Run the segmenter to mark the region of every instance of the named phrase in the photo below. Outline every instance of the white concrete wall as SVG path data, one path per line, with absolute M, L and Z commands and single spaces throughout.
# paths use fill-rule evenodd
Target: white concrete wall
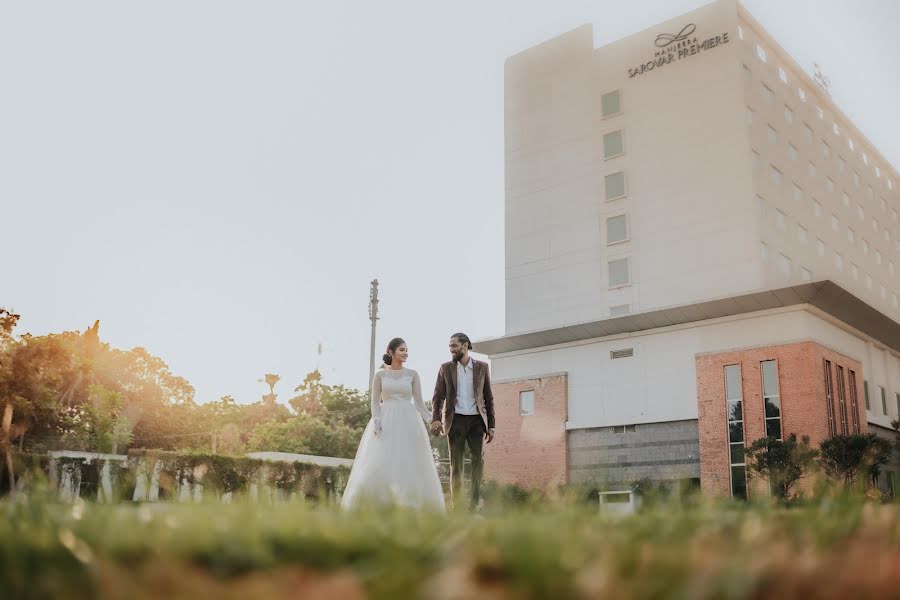
M 736 43 L 737 7 L 731 0 L 724 0 L 595 50 L 588 25 L 508 59 L 506 71 L 506 331 L 511 334 L 606 318 L 612 305 L 629 304 L 634 312 L 760 289 L 762 281 L 756 213 L 749 160 L 749 134 L 744 122 L 744 94 L 740 65 L 740 45 Z M 728 32 L 729 42 L 630 79 L 627 71 L 654 57 L 656 35 L 679 32 L 687 23 L 695 23 L 698 42 Z M 608 284 L 607 261 L 624 256 L 631 257 L 632 285 L 610 290 Z M 606 245 L 605 218 L 620 213 L 628 214 L 630 239 L 622 244 Z M 625 133 L 625 153 L 618 158 L 603 160 L 602 135 L 620 129 Z M 605 202 L 604 176 L 625 169 L 627 197 Z M 600 107 L 601 94 L 620 89 L 623 113 L 603 119 Z
M 811 274 L 811 280 L 832 280 L 895 320 L 900 318 L 900 189 L 895 169 L 878 154 L 831 100 L 767 34 L 753 23 L 742 21 L 743 38 L 735 46 L 741 50 L 741 63 L 749 68 L 750 78 L 744 77 L 745 123 L 747 107 L 751 108 L 752 120 L 748 125 L 751 149 L 760 155 L 759 166 L 754 175 L 755 194 L 759 197 L 756 218 L 759 224 L 760 242 L 766 244 L 768 259 L 764 262 L 766 287 L 775 288 L 803 281 L 803 268 Z M 790 273 L 783 273 L 779 268 L 779 254 L 791 260 Z M 771 165 L 783 172 L 780 184 L 774 183 L 771 177 Z M 774 91 L 774 103 L 766 102 L 763 95 L 763 85 Z M 811 144 L 804 131 L 805 124 L 814 130 Z M 807 243 L 801 241 L 798 226 L 807 230 Z M 837 269 L 835 253 L 842 255 L 843 269 Z M 763 48 L 766 58 L 764 63 L 757 54 L 757 44 Z M 796 184 L 802 190 L 802 197 L 795 198 L 793 189 Z M 785 116 L 785 107 L 790 107 L 793 117 L 790 123 Z M 774 145 L 768 134 L 770 126 L 776 131 Z M 830 158 L 824 154 L 823 142 L 830 146 Z M 832 228 L 832 215 L 838 218 L 838 230 Z M 848 228 L 854 230 L 855 242 L 849 241 Z M 824 242 L 824 253 L 818 251 L 817 240 Z M 789 144 L 797 150 L 795 160 L 789 152 Z M 814 201 L 821 205 L 821 215 L 816 215 Z M 854 277 L 850 264 L 858 265 L 858 275 Z M 826 185 L 828 177 L 834 182 L 833 192 Z M 871 289 L 866 285 L 866 274 L 872 278 Z M 815 164 L 815 175 L 810 174 L 809 163 Z M 859 174 L 859 183 L 854 179 L 853 172 Z M 841 168 L 839 158 L 844 158 L 845 166 Z M 779 226 L 779 212 L 784 224 Z M 785 71 L 783 81 L 779 69 Z
M 795 307 L 751 315 L 717 320 L 698 325 L 657 331 L 582 344 L 492 357 L 492 376 L 496 379 L 522 379 L 542 374 L 566 371 L 569 379 L 568 428 L 581 428 L 680 420 L 697 418 L 695 354 L 699 354 L 812 340 L 862 362 L 864 379 L 869 381 L 872 403 L 868 421 L 888 427 L 890 419 L 898 417 L 894 392 L 900 392 L 900 359 L 802 308 Z M 888 397 L 888 416 L 882 416 L 878 386 L 886 386 Z M 610 350 L 634 348 L 634 358 L 610 359 Z

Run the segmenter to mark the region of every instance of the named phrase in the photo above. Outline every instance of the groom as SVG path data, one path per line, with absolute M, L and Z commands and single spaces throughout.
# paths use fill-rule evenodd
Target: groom
M 451 336 L 449 346 L 453 361 L 442 364 L 438 374 L 433 398 L 431 432 L 437 434 L 442 433 L 448 436 L 451 472 L 451 501 L 454 506 L 461 504 L 459 496 L 462 481 L 463 459 L 466 443 L 470 451 L 472 467 L 472 492 L 469 509 L 477 509 L 480 497 L 480 488 L 483 472 L 483 443 L 491 443 L 495 434 L 494 406 L 487 363 L 472 359 L 469 353 L 473 348 L 469 337 L 461 332 Z

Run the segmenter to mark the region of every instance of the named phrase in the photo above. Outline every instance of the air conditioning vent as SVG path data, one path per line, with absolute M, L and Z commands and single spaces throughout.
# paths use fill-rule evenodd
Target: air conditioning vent
M 632 357 L 634 354 L 633 348 L 628 348 L 624 349 L 614 350 L 610 351 L 610 358 L 613 359 Z

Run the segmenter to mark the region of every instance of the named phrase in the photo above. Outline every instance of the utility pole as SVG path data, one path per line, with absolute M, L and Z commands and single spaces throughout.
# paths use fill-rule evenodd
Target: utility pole
M 369 395 L 371 399 L 371 383 L 374 377 L 375 363 L 376 324 L 378 319 L 378 280 L 374 279 L 371 283 L 369 309 L 369 316 L 371 323 L 370 367 L 369 372 Z

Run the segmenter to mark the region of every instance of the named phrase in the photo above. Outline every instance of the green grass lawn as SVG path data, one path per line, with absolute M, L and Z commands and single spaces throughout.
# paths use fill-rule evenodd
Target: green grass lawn
M 900 598 L 900 519 L 897 506 L 852 499 L 828 500 L 789 509 L 767 505 L 748 506 L 731 503 L 661 505 L 627 518 L 602 518 L 594 508 L 569 502 L 493 509 L 476 518 L 467 515 L 435 516 L 388 510 L 348 514 L 331 507 L 289 503 L 266 506 L 250 504 L 67 505 L 32 501 L 0 504 L 0 598 L 328 598 L 593 598 Z

